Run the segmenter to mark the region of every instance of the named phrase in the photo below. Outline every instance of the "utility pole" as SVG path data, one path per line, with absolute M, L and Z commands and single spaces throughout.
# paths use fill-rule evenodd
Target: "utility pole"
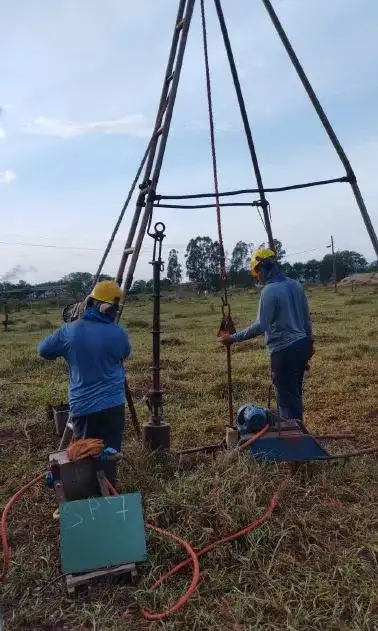
M 334 246 L 334 240 L 332 234 L 331 237 L 331 244 L 327 246 L 327 248 L 331 248 L 332 254 L 333 272 L 332 274 L 334 286 L 334 291 L 337 292 L 337 285 L 336 266 L 336 260 Z

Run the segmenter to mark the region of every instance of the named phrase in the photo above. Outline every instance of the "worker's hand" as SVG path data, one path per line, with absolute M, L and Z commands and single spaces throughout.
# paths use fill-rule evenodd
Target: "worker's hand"
M 217 338 L 218 342 L 223 345 L 225 346 L 229 346 L 232 344 L 231 335 L 228 333 L 223 333 L 217 336 Z

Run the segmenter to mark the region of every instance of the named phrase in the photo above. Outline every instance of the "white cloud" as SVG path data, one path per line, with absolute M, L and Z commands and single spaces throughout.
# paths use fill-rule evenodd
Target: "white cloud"
M 30 235 L 30 212 L 36 232 L 56 243 L 55 235 L 71 231 L 66 242 L 91 247 L 95 242 L 101 250 L 114 221 L 103 209 L 116 216 L 145 144 L 131 139 L 149 137 L 156 113 L 177 7 L 171 0 L 138 0 L 138 4 L 115 0 L 65 0 L 64 4 L 41 0 L 26 7 L 21 18 L 16 3 L 8 3 L 2 21 L 8 25 L 0 42 L 3 98 L 13 105 L 0 118 L 12 143 L 0 143 L 2 164 L 13 166 L 22 185 L 9 188 L 13 199 L 0 198 L 0 214 L 9 215 L 10 230 L 21 232 L 28 226 L 28 242 L 38 240 Z M 299 57 L 355 168 L 373 223 L 377 223 L 378 191 L 375 175 L 378 168 L 378 126 L 373 107 L 378 98 L 376 30 L 378 4 L 367 0 L 275 0 L 276 9 Z M 334 154 L 261 2 L 239 0 L 237 12 L 230 2 L 223 7 L 266 187 L 344 174 Z M 159 185 L 160 193 L 189 193 L 212 190 L 212 179 L 199 5 L 197 5 L 188 41 L 168 145 Z M 289 253 L 310 250 L 334 235 L 338 246 L 373 254 L 349 186 L 333 186 L 271 196 L 274 234 L 283 240 Z M 208 10 L 208 35 L 220 186 L 222 190 L 255 186 L 239 112 L 216 15 L 210 3 Z M 10 256 L 25 266 L 34 260 L 41 281 L 78 269 L 96 269 L 100 252 L 72 251 L 67 264 L 67 250 L 11 247 L 0 254 L 2 269 L 8 269 Z M 192 235 L 207 234 L 217 238 L 213 211 L 182 211 L 157 210 L 156 217 L 167 222 L 170 242 L 186 243 Z M 225 209 L 223 214 L 227 249 L 246 235 L 257 244 L 265 237 L 258 215 L 249 209 Z M 147 253 L 138 266 L 137 274 L 147 278 L 152 274 Z M 103 138 L 106 133 L 105 148 L 94 155 L 91 136 Z M 118 248 L 106 270 L 112 273 L 119 264 Z M 80 147 L 59 141 L 81 136 Z M 12 181 L 9 175 L 0 174 L 0 184 Z M 92 165 L 86 170 L 79 167 L 81 163 Z M 118 144 L 116 134 L 126 141 Z
M 146 119 L 142 114 L 136 114 L 121 118 L 112 120 L 83 122 L 76 122 L 40 117 L 30 122 L 22 128 L 24 132 L 39 135 L 44 135 L 65 138 L 71 138 L 79 135 L 107 133 L 112 134 L 124 134 L 136 137 L 149 137 L 152 132 L 152 128 L 148 126 Z
M 15 180 L 16 178 L 16 176 L 14 172 L 10 170 L 6 170 L 1 172 L 0 173 L 0 184 L 8 184 Z

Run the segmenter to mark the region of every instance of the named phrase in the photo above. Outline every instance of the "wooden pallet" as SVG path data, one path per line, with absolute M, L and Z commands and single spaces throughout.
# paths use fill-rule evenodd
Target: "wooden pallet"
M 130 575 L 131 581 L 134 585 L 137 582 L 138 574 L 135 564 L 126 564 L 128 565 L 123 565 L 81 574 L 70 574 L 66 575 L 66 581 L 67 591 L 70 596 L 75 596 L 76 588 L 83 585 L 89 586 L 90 582 L 94 579 L 101 578 L 107 576 L 117 576 L 129 573 Z

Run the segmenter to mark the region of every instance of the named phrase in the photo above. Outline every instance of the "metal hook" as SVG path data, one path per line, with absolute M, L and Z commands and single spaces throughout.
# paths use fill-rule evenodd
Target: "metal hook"
M 154 227 L 155 231 L 155 236 L 158 237 L 162 238 L 166 235 L 164 234 L 166 228 L 164 223 L 162 222 L 157 222 Z
M 153 262 L 159 262 L 161 266 L 161 271 L 163 271 L 164 267 L 161 260 L 162 248 L 162 243 L 165 236 L 165 231 L 166 227 L 163 222 L 156 222 L 154 226 L 154 232 L 147 233 L 154 239 L 153 254 Z
M 231 307 L 227 300 L 222 296 L 221 299 L 222 303 L 221 310 L 223 317 L 228 318 L 230 318 L 231 314 Z

